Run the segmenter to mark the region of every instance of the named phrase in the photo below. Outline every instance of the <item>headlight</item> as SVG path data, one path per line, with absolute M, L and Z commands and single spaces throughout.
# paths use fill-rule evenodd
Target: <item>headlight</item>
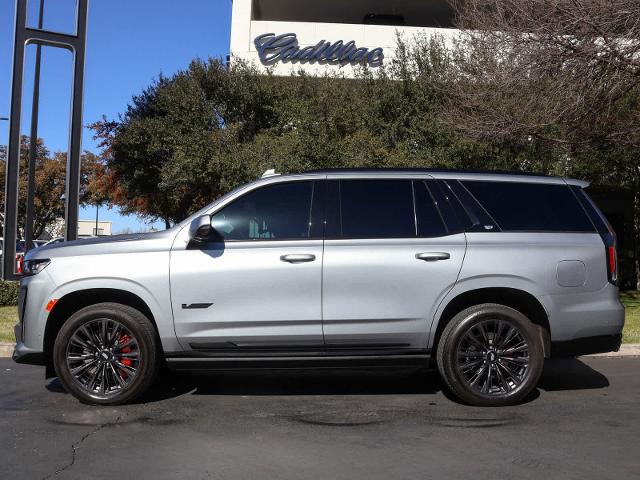
M 50 259 L 33 259 L 24 261 L 22 271 L 23 276 L 30 276 L 38 274 L 41 271 L 50 263 Z

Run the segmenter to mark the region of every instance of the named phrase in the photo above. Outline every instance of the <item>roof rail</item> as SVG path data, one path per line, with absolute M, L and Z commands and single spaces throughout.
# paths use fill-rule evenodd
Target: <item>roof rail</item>
M 345 173 L 388 172 L 392 173 L 396 172 L 401 173 L 456 173 L 479 174 L 514 175 L 549 177 L 546 173 L 529 172 L 513 170 L 470 169 L 436 168 L 389 168 L 382 167 L 378 168 L 338 168 L 316 169 L 308 170 L 302 173 Z

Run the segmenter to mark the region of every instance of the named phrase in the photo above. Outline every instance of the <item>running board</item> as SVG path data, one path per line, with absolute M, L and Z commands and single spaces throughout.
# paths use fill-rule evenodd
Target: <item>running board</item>
M 409 367 L 428 368 L 430 357 L 426 352 L 422 354 L 398 355 L 363 355 L 311 357 L 305 356 L 255 357 L 195 357 L 181 356 L 167 357 L 166 361 L 169 368 L 176 371 L 205 371 L 247 369 L 307 369 L 340 368 L 387 367 Z

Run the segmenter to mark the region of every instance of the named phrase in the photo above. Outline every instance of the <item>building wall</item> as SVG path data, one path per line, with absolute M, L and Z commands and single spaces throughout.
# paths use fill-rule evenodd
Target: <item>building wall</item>
M 95 232 L 96 224 L 95 220 L 79 220 L 78 225 L 78 237 L 96 236 Z M 98 221 L 98 232 L 97 236 L 112 235 L 112 221 Z
M 316 62 L 304 63 L 294 62 L 288 63 L 279 62 L 272 66 L 264 66 L 260 61 L 254 41 L 256 37 L 268 33 L 281 34 L 296 33 L 301 48 L 312 46 L 323 40 L 330 42 L 354 40 L 358 47 L 371 49 L 384 48 L 384 65 L 392 62 L 395 51 L 397 34 L 408 40 L 417 36 L 438 34 L 451 39 L 458 31 L 448 28 L 403 27 L 382 25 L 272 21 L 260 21 L 252 20 L 252 0 L 234 0 L 232 13 L 231 46 L 231 62 L 241 59 L 257 66 L 265 71 L 269 69 L 278 75 L 291 75 L 303 70 L 306 74 L 320 75 L 328 73 L 339 73 L 347 77 L 353 77 L 356 66 L 348 65 L 321 64 Z

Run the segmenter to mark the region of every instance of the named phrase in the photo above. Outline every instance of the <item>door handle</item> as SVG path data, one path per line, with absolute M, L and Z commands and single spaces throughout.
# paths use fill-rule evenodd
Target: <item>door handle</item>
M 450 259 L 450 254 L 445 252 L 425 252 L 423 253 L 417 253 L 415 256 L 416 259 L 424 261 L 431 262 Z
M 281 261 L 290 263 L 295 264 L 315 261 L 316 256 L 312 254 L 290 254 L 288 255 L 284 255 L 280 257 Z

